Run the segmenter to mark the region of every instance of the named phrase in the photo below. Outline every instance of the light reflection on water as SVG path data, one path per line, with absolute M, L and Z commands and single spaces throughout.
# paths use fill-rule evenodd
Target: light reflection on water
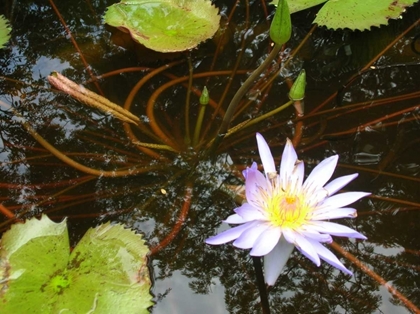
M 192 280 L 182 274 L 181 271 L 175 271 L 169 280 L 162 280 L 156 279 L 155 283 L 154 290 L 163 292 L 168 291 L 167 295 L 163 297 L 159 304 L 158 313 L 172 313 L 176 314 L 199 313 L 208 314 L 215 313 L 220 314 L 227 313 L 223 300 L 225 291 L 218 278 L 213 278 L 213 283 L 209 288 L 209 292 L 206 294 L 198 294 L 192 291 L 189 286 L 191 284 Z M 178 305 L 181 299 L 184 304 L 181 308 Z M 159 272 L 159 268 L 154 268 L 157 273 Z
M 269 119 L 266 123 L 232 138 L 222 149 L 224 153 L 216 166 L 199 158 L 199 153 L 171 154 L 164 170 L 127 178 L 99 178 L 72 189 L 65 197 L 58 195 L 40 207 L 32 205 L 61 191 L 64 187 L 43 185 L 84 177 L 82 173 L 71 169 L 46 153 L 8 112 L 0 112 L 1 162 L 17 162 L 1 166 L 1 201 L 13 210 L 22 211 L 21 205 L 29 206 L 29 216 L 44 211 L 57 219 L 70 215 L 71 238 L 75 242 L 88 227 L 112 219 L 144 233 L 149 243 L 155 245 L 167 235 L 176 223 L 185 195 L 184 186 L 187 180 L 194 180 L 193 200 L 185 225 L 170 244 L 152 257 L 155 284 L 153 288 L 157 303 L 152 313 L 258 313 L 260 309 L 252 266 L 246 252 L 239 252 L 228 245 L 215 248 L 206 246 L 203 239 L 220 232 L 220 221 L 228 216 L 236 205 L 226 192 L 219 189 L 222 182 L 236 186 L 241 180 L 225 171 L 234 163 L 241 168 L 258 160 L 253 133 L 260 130 L 269 140 L 275 156 L 279 156 L 286 136 L 293 137 L 295 122 L 293 109 Z M 370 191 L 380 197 L 398 199 L 404 203 L 372 198 L 358 203 L 359 219 L 345 223 L 367 235 L 369 239 L 364 242 L 343 241 L 339 243 L 395 286 L 416 305 L 420 307 L 419 274 L 419 181 L 418 109 L 396 115 L 395 120 L 375 120 L 417 104 L 420 96 L 352 113 L 350 107 L 354 103 L 416 92 L 418 88 L 420 58 L 410 48 L 414 33 L 410 33 L 377 63 L 381 68 L 361 74 L 342 89 L 353 72 L 357 72 L 373 56 L 377 46 L 397 36 L 414 18 L 409 16 L 381 32 L 375 29 L 372 33 L 331 32 L 319 28 L 305 47 L 281 73 L 283 77 L 293 77 L 304 66 L 308 74 L 306 109 L 309 113 L 334 91 L 340 91 L 328 109 L 338 106 L 337 116 L 325 114 L 306 119 L 302 144 L 298 149 L 300 157 L 308 161 L 306 174 L 319 160 L 336 153 L 340 154 L 340 165 L 335 176 L 359 171 L 360 177 L 349 186 L 349 190 Z M 10 48 L 0 51 L 0 66 L 5 76 L 26 83 L 21 85 L 5 80 L 0 81 L 0 100 L 15 107 L 47 139 L 83 163 L 107 169 L 127 164 L 160 162 L 146 157 L 126 140 L 120 123 L 65 96 L 50 90 L 45 76 L 58 70 L 80 84 L 90 79 L 88 73 L 50 6 L 22 1 L 14 10 L 5 12 L 12 21 L 14 31 Z M 274 313 L 408 313 L 405 307 L 390 300 L 390 293 L 346 260 L 345 264 L 356 273 L 350 278 L 324 264 L 318 269 L 299 254 L 294 254 L 277 285 L 269 293 Z M 143 64 L 133 51 L 120 49 L 110 42 L 108 31 L 89 13 L 83 0 L 59 5 L 60 11 L 71 28 L 94 73 L 100 75 L 112 70 L 141 65 L 156 67 L 167 61 Z M 216 69 L 231 69 L 236 61 L 242 33 L 248 35 L 241 68 L 251 70 L 266 54 L 266 24 L 258 1 L 251 2 L 253 18 L 250 24 L 255 31 L 244 30 L 245 9 L 242 1 L 230 30 L 233 35 L 222 48 L 222 57 L 216 64 Z M 184 128 L 181 114 L 185 101 L 185 87 L 176 86 L 159 98 L 157 106 L 162 109 L 158 118 L 182 142 Z M 122 104 L 134 84 L 147 73 L 142 71 L 114 76 L 99 81 L 106 96 Z M 287 88 L 279 75 L 265 103 L 260 87 L 248 95 L 259 100 L 237 119 L 251 117 L 262 103 L 266 112 L 287 100 Z M 165 77 L 156 75 L 133 101 L 133 111 L 147 121 L 144 111 L 146 101 L 157 88 L 169 80 Z M 215 45 L 210 41 L 192 53 L 195 72 L 208 71 Z M 295 48 L 309 29 L 312 12 L 304 12 L 294 18 L 296 34 L 289 45 Z M 229 81 L 223 76 L 195 82 L 197 89 L 207 83 L 212 97 L 218 99 Z M 100 18 L 107 4 L 102 1 L 92 1 L 95 11 Z M 185 63 L 168 71 L 181 76 L 189 72 Z M 228 95 L 227 100 L 243 81 L 244 76 L 237 76 Z M 352 58 L 344 53 L 346 47 L 352 47 Z M 192 106 L 192 119 L 196 118 L 197 103 Z M 376 122 L 359 129 L 367 120 Z M 354 127 L 354 132 L 336 134 Z M 83 23 L 78 22 L 77 16 L 83 17 Z M 406 62 L 407 66 L 392 66 Z M 77 203 L 83 197 L 86 201 Z

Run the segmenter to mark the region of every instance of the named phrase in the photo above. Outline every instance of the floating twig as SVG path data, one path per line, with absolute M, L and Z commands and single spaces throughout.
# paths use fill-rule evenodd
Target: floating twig
M 89 106 L 93 107 L 113 116 L 121 120 L 122 121 L 134 124 L 138 124 L 140 121 L 140 119 L 127 110 L 103 97 L 70 80 L 64 76 L 57 72 L 53 72 L 52 75 L 48 76 L 48 80 L 53 86 L 62 91 L 66 93 Z

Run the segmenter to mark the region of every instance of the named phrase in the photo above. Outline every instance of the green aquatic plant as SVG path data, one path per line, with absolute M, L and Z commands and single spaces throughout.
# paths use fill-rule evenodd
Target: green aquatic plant
M 229 104 L 218 131 L 217 137 L 214 140 L 210 149 L 210 153 L 214 153 L 224 138 L 229 132 L 229 128 L 235 112 L 240 102 L 256 81 L 263 72 L 266 71 L 278 55 L 284 44 L 288 42 L 291 36 L 292 30 L 291 20 L 289 7 L 287 0 L 279 0 L 270 28 L 269 35 L 274 44 L 273 48 L 270 53 L 259 67 L 255 69 L 242 85 L 236 92 Z M 277 109 L 282 110 L 292 104 L 292 100 L 268 114 L 270 116 L 277 113 Z M 251 121 L 247 121 L 248 126 L 253 124 L 258 121 L 259 122 L 262 116 Z
M 326 2 L 319 11 L 313 23 L 333 29 L 342 29 L 347 28 L 353 30 L 368 30 L 373 26 L 377 27 L 388 24 L 389 19 L 395 19 L 400 18 L 405 9 L 419 0 L 383 0 L 379 1 L 375 0 L 341 0 L 337 1 L 317 0 L 296 0 L 290 2 L 290 7 L 291 13 L 297 12 L 320 4 Z M 270 3 L 276 4 L 276 0 Z
M 10 38 L 10 34 L 11 28 L 8 23 L 7 19 L 2 15 L 0 15 L 0 49 L 3 48 Z
M 254 77 L 251 90 L 244 95 L 233 115 L 230 128 L 216 152 L 217 162 L 211 162 L 199 155 L 214 139 L 230 98 L 237 89 L 274 48 L 269 45 L 267 15 L 262 10 L 265 1 L 241 1 L 228 5 L 230 26 L 243 23 L 225 47 L 214 49 L 213 42 L 191 51 L 190 58 L 147 67 L 128 58 L 130 51 L 115 51 L 112 45 L 102 43 L 107 54 L 101 54 L 105 69 L 90 61 L 85 71 L 79 66 L 52 69 L 83 85 L 71 88 L 74 99 L 48 88 L 40 93 L 45 99 L 31 100 L 39 91 L 24 94 L 24 86 L 10 90 L 11 99 L 1 99 L 14 109 L 2 111 L 2 140 L 6 146 L 2 155 L 2 189 L 10 188 L 2 202 L 8 209 L 9 222 L 33 214 L 33 208 L 59 217 L 67 215 L 72 225 L 97 224 L 98 220 L 115 220 L 136 228 L 146 224 L 151 226 L 146 235 L 150 242 L 157 284 L 155 288 L 158 313 L 165 302 L 161 283 L 171 285 L 171 275 L 180 270 L 190 278 L 190 292 L 204 293 L 214 285 L 213 278 L 220 278 L 227 298 L 217 300 L 221 306 L 226 302 L 226 310 L 233 313 L 260 312 L 252 264 L 244 252 L 223 247 L 203 249 L 203 239 L 216 233 L 221 218 L 226 217 L 230 208 L 237 206 L 224 192 L 227 183 L 238 189 L 243 182 L 233 177 L 255 158 L 256 144 L 248 139 L 259 128 L 274 151 L 279 149 L 286 137 L 293 138 L 293 143 L 309 168 L 328 155 L 353 156 L 354 148 L 347 154 L 340 136 L 331 132 L 346 131 L 345 138 L 372 136 L 366 130 L 376 125 L 375 118 L 389 129 L 393 122 L 387 116 L 405 117 L 399 124 L 408 127 L 409 118 L 418 120 L 418 115 L 409 116 L 398 111 L 418 105 L 418 93 L 412 96 L 416 101 L 411 105 L 404 94 L 392 103 L 370 99 L 368 104 L 344 102 L 343 106 L 336 106 L 334 101 L 319 104 L 336 87 L 328 88 L 328 94 L 314 97 L 313 73 L 308 71 L 307 112 L 305 116 L 288 110 L 277 116 L 267 115 L 287 100 L 288 87 L 283 83 L 296 77 L 301 65 L 280 71 L 284 63 L 292 64 L 300 60 L 301 46 L 323 38 L 324 29 L 311 30 L 312 37 L 308 40 L 293 36 L 293 40 L 285 45 L 263 73 Z M 375 244 L 375 230 L 391 216 L 392 208 L 381 213 L 380 217 L 367 213 L 358 204 L 357 230 L 369 236 L 369 241 L 339 243 L 346 249 L 340 251 L 333 242 L 332 248 L 347 258 L 342 262 L 356 273 L 357 282 L 348 280 L 323 264 L 319 272 L 297 254 L 293 254 L 278 284 L 271 288 L 269 302 L 279 311 L 287 312 L 291 307 L 302 313 L 310 311 L 333 312 L 339 305 L 346 309 L 357 305 L 358 312 L 368 313 L 381 306 L 380 298 L 374 298 L 377 281 L 384 286 L 395 278 L 387 273 L 388 256 L 370 254 L 367 246 Z M 122 120 L 114 106 L 97 96 L 102 95 L 116 103 L 124 103 L 112 93 L 118 90 L 123 98 L 130 92 L 123 107 L 141 120 Z M 355 169 L 355 162 L 344 157 L 336 169 L 341 174 L 348 168 L 361 174 L 361 182 L 366 180 L 368 170 L 377 175 L 374 168 Z M 403 259 L 411 269 L 417 265 L 404 256 L 391 258 L 399 278 L 406 273 L 400 263 Z M 414 284 L 401 287 L 396 280 L 393 284 L 412 301 L 418 304 Z M 36 140 L 40 134 L 62 153 L 40 146 L 27 135 L 27 130 Z M 368 269 L 363 263 L 387 279 L 372 281 L 364 272 Z M 53 279 L 58 289 L 66 289 L 69 283 L 64 275 Z M 209 99 L 198 102 L 203 85 L 209 88 Z M 389 234 L 399 240 L 410 237 L 406 230 Z M 250 43 L 261 24 L 266 27 L 260 39 Z M 91 57 L 92 51 L 80 45 L 79 56 Z M 73 45 L 84 44 L 71 26 L 74 37 Z M 347 298 L 355 289 L 360 289 L 362 297 Z M 258 22 L 252 21 L 245 9 L 261 18 Z M 20 78 L 16 73 L 6 75 L 28 83 L 33 81 Z M 92 38 L 96 40 L 107 35 L 96 31 Z M 170 305 L 177 310 L 186 302 L 175 302 Z M 377 193 L 366 200 L 377 205 Z M 405 212 L 392 213 L 392 223 Z M 76 99 L 86 103 L 97 109 L 80 106 Z M 392 204 L 405 200 L 388 199 L 383 203 Z M 288 95 L 299 101 L 299 91 Z M 356 221 L 343 222 L 355 229 Z M 380 175 L 389 179 L 391 174 L 384 171 Z M 357 259 L 351 259 L 346 251 L 352 252 Z M 233 46 L 237 54 L 226 53 Z M 379 107 L 391 113 L 385 117 Z M 184 290 L 177 286 L 170 294 Z M 71 33 L 63 41 L 69 45 Z M 79 162 L 79 166 L 69 162 L 70 158 Z M 90 67 L 95 75 L 87 78 Z M 14 169 L 27 166 L 30 171 Z M 330 291 L 332 296 L 325 297 L 324 291 Z M 124 59 L 123 65 L 112 61 Z M 103 8 L 95 7 L 96 12 L 103 12 Z M 91 94 L 87 88 L 94 90 L 98 95 Z M 327 134 L 333 141 L 324 140 Z M 215 63 L 210 64 L 214 52 Z M 72 66 L 79 58 L 72 58 Z M 22 94 L 20 101 L 15 91 Z M 66 165 L 53 156 L 62 158 Z M 359 286 L 364 281 L 369 287 Z M 23 45 L 15 39 L 14 45 Z M 60 78 L 56 72 L 51 77 Z M 254 60 L 246 52 L 252 52 Z M 312 62 L 320 62 L 317 56 Z M 79 17 L 72 13 L 69 18 Z
M 213 36 L 219 27 L 220 16 L 218 14 L 218 10 L 209 0 L 156 0 L 152 1 L 146 0 L 122 0 L 121 2 L 111 5 L 106 12 L 104 18 L 105 23 L 130 33 L 133 39 L 150 49 L 161 52 L 169 52 L 182 51 L 196 47 L 201 42 Z
M 5 232 L 1 240 L 0 257 L 0 300 L 3 314 L 22 313 L 59 313 L 63 312 L 76 313 L 149 313 L 148 308 L 152 305 L 150 291 L 151 283 L 147 263 L 148 248 L 141 236 L 119 225 L 112 225 L 108 223 L 89 229 L 74 249 L 70 252 L 69 239 L 66 220 L 56 224 L 43 214 L 40 220 L 33 218 L 23 223 L 14 224 L 9 231 Z

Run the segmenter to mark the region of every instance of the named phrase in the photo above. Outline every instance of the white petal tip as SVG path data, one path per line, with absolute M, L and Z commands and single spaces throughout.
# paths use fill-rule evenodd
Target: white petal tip
M 219 245 L 219 243 L 212 238 L 209 238 L 205 240 L 206 245 L 207 244 L 214 245 Z

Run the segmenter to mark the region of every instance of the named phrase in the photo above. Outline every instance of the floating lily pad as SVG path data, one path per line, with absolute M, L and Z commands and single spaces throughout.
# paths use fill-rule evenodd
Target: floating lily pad
M 290 0 L 287 2 L 289 7 L 290 13 L 293 13 L 307 9 L 322 3 L 326 2 L 328 0 Z M 271 3 L 272 4 L 277 6 L 278 2 L 278 0 L 272 0 Z
M 378 26 L 388 24 L 389 19 L 398 19 L 404 11 L 406 7 L 411 6 L 419 0 L 331 0 L 326 2 L 326 0 L 289 0 L 289 5 L 291 13 L 306 9 L 319 4 L 325 2 L 324 6 L 320 9 L 314 22 L 321 26 L 325 26 L 332 29 L 340 29 L 348 28 L 352 30 L 368 30 L 373 26 Z M 278 0 L 273 0 L 271 4 L 277 4 Z
M 363 30 L 369 30 L 371 26 L 380 27 L 378 26 L 388 24 L 388 19 L 395 19 L 399 18 L 407 6 L 413 5 L 417 0 L 342 0 L 337 1 L 329 1 L 320 9 L 314 22 L 320 25 L 324 25 L 333 29 L 345 28 Z
M 150 49 L 161 52 L 169 52 L 182 51 L 196 47 L 201 42 L 213 36 L 219 27 L 220 17 L 218 14 L 218 9 L 211 4 L 211 1 L 205 0 L 124 0 L 107 8 L 104 19 L 106 23 L 110 25 L 129 32 L 135 41 L 137 41 Z
M 120 225 L 104 224 L 96 228 L 89 229 L 70 255 L 69 241 L 66 222 L 54 223 L 44 215 L 40 220 L 32 219 L 23 224 L 16 224 L 2 236 L 0 252 L 0 293 L 1 313 L 6 314 L 23 313 L 27 314 L 38 313 L 150 313 L 147 309 L 152 305 L 150 291 L 151 284 L 148 271 L 146 254 L 148 250 L 140 236 Z
M 0 49 L 4 47 L 4 46 L 10 38 L 10 34 L 11 28 L 8 23 L 7 19 L 2 15 L 0 15 Z

